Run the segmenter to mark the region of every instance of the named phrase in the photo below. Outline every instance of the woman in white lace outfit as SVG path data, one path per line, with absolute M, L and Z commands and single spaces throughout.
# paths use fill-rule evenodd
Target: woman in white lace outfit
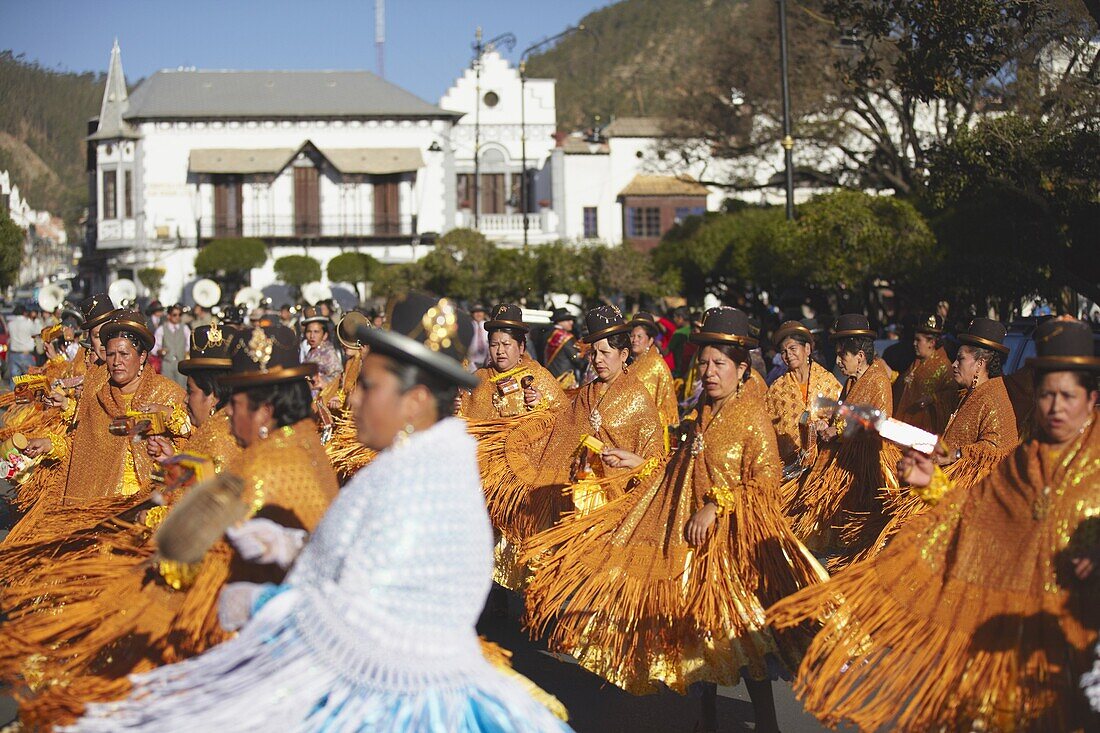
M 446 300 L 412 293 L 391 304 L 387 320 L 393 330 L 363 329 L 359 337 L 371 346 L 350 404 L 362 442 L 380 455 L 346 485 L 297 559 L 284 585 L 235 588 L 223 598 L 223 618 L 253 614 L 234 639 L 198 657 L 133 678 L 134 690 L 126 701 L 93 707 L 72 731 L 420 731 L 444 733 L 467 731 L 565 731 L 569 728 L 484 658 L 474 626 L 490 587 L 492 540 L 476 463 L 476 447 L 461 421 L 448 417 L 456 389 L 477 384 L 458 362 L 470 337 L 470 320 Z M 265 553 L 282 554 L 296 542 L 260 537 Z

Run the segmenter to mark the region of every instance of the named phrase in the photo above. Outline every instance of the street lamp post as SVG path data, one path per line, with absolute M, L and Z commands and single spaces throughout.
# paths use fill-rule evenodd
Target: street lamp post
M 526 70 L 526 60 L 530 53 L 542 47 L 554 42 L 575 31 L 583 31 L 587 30 L 583 23 L 567 28 L 558 34 L 542 40 L 530 46 L 521 53 L 519 68 L 521 87 L 521 156 L 522 162 L 521 195 L 521 207 L 523 223 L 523 243 L 526 248 L 528 244 L 528 232 L 529 228 L 528 215 L 528 183 L 528 175 L 526 149 L 525 98 Z
M 794 220 L 793 165 L 792 147 L 794 143 L 791 133 L 789 81 L 788 71 L 787 29 L 786 16 L 786 0 L 777 0 L 780 48 L 783 127 L 783 134 L 782 145 L 784 149 L 785 167 L 786 216 L 787 220 Z
M 474 153 L 474 188 L 473 193 L 474 203 L 474 230 L 479 229 L 480 207 L 480 114 L 481 92 L 480 82 L 482 57 L 487 50 L 491 50 L 498 45 L 504 46 L 510 51 L 514 48 L 516 41 L 514 34 L 507 32 L 501 34 L 486 42 L 482 41 L 482 30 L 480 26 L 476 29 L 473 47 L 475 54 L 474 60 L 475 74 L 475 130 Z

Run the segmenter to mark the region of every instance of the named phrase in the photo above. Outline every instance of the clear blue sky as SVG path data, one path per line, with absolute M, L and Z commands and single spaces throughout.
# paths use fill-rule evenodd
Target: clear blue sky
M 376 69 L 374 0 L 59 0 L 0 0 L 0 49 L 10 49 L 48 67 L 74 71 L 105 71 L 113 38 L 119 38 L 124 69 L 130 83 L 161 68 L 184 66 L 213 69 Z M 524 48 L 575 23 L 592 10 L 611 4 L 610 0 L 386 0 L 385 78 L 434 103 L 469 63 L 475 28 L 482 25 L 486 40 L 508 30 L 516 35 L 518 44 L 509 56 L 515 61 Z

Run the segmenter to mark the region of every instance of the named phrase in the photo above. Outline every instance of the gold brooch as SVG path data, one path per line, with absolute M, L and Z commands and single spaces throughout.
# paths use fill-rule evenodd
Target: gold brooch
M 274 342 L 264 331 L 262 328 L 255 328 L 247 345 L 247 351 L 248 355 L 252 361 L 259 365 L 261 371 L 266 371 L 266 366 L 272 355 Z
M 449 348 L 458 329 L 458 325 L 455 308 L 448 299 L 442 298 L 436 305 L 429 309 L 422 318 L 421 325 L 426 334 L 426 344 L 432 351 Z
M 215 347 L 221 345 L 223 342 L 223 334 L 217 322 L 213 320 L 208 329 L 207 333 L 206 348 Z

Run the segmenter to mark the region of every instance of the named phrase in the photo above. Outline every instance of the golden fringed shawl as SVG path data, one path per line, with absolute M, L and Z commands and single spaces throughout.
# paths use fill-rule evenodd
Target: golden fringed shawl
M 798 593 L 768 610 L 769 621 L 781 626 L 817 619 L 825 623 L 801 664 L 795 687 L 807 710 L 830 726 L 849 721 L 862 730 L 948 731 L 1081 731 L 1095 724 L 1077 682 L 1089 667 L 1100 621 L 1100 587 L 1095 570 L 1090 580 L 1076 580 L 1069 561 L 1100 543 L 1100 431 L 1094 423 L 1060 455 L 1049 455 L 1049 447 L 1034 441 L 1021 445 L 976 486 L 946 494 L 936 508 L 902 528 L 886 551 L 833 577 L 828 583 Z
M 24 721 L 60 723 L 75 720 L 88 702 L 116 699 L 130 692 L 127 676 L 192 656 L 229 637 L 217 623 L 217 598 L 223 583 L 241 580 L 278 582 L 284 572 L 274 566 L 256 566 L 240 561 L 226 542 L 219 542 L 204 559 L 191 586 L 179 592 L 171 589 L 146 565 L 154 550 L 149 528 L 118 521 L 107 524 L 80 555 L 71 557 L 62 568 L 45 566 L 40 574 L 56 612 L 34 613 L 40 603 L 28 589 L 21 604 L 28 609 L 16 627 L 0 628 L 0 641 L 8 634 L 19 641 L 13 653 L 0 657 L 0 680 L 14 673 L 39 679 L 37 694 L 28 697 L 21 709 Z M 246 478 L 246 495 L 255 513 L 286 525 L 313 529 L 337 490 L 311 419 L 275 431 L 271 436 L 243 451 L 229 447 L 228 420 L 216 420 L 198 442 L 236 452 L 226 469 Z
M 93 498 L 109 496 L 117 492 L 122 478 L 126 451 L 131 453 L 142 496 L 150 489 L 150 478 L 155 462 L 148 454 L 141 441 L 135 443 L 125 436 L 111 435 L 108 428 L 113 418 L 125 416 L 127 409 L 123 394 L 118 388 L 107 382 L 92 394 L 85 393 L 81 403 L 88 403 L 87 409 L 78 411 L 78 422 L 71 437 L 70 466 L 63 501 L 67 503 L 78 503 Z M 146 403 L 166 405 L 172 407 L 186 405 L 186 395 L 177 383 L 146 368 L 139 378 L 139 385 L 129 402 L 135 409 Z
M 950 455 L 960 449 L 963 457 L 944 468 L 944 472 L 951 481 L 956 491 L 962 491 L 984 479 L 1008 453 L 1015 449 L 1019 442 L 1014 412 L 1002 378 L 998 377 L 985 381 L 964 398 L 957 411 L 952 417 L 942 440 Z M 902 526 L 916 516 L 925 512 L 930 506 L 914 493 L 903 488 L 898 491 L 885 491 L 883 512 L 890 518 L 876 541 L 863 557 L 877 553 Z
M 502 373 L 491 366 L 478 369 L 475 374 L 480 380 L 479 385 L 469 392 L 463 391 L 458 415 L 474 422 L 483 422 L 515 417 L 531 412 L 524 402 L 522 388 L 507 395 L 498 395 L 497 384 L 502 378 L 515 377 L 517 381 L 527 374 L 534 377 L 534 386 L 543 396 L 546 403 L 533 409 L 555 408 L 565 403 L 565 394 L 558 380 L 547 370 L 524 353 L 515 368 Z
M 951 364 L 944 349 L 939 348 L 926 360 L 915 360 L 906 371 L 894 384 L 894 417 L 902 421 L 933 433 L 941 434 L 945 428 L 949 417 L 957 403 L 957 386 L 952 375 Z M 922 406 L 917 404 L 923 399 L 930 400 L 929 404 Z
M 630 370 L 637 370 L 639 378 L 655 402 L 660 420 L 666 428 L 680 424 L 678 401 L 676 397 L 675 386 L 670 370 L 656 347 L 651 347 L 630 365 Z
M 787 514 L 791 517 L 795 534 L 812 549 L 819 552 L 832 552 L 840 549 L 835 531 L 847 521 L 875 522 L 881 518 L 881 502 L 877 494 L 880 487 L 894 488 L 898 485 L 892 469 L 901 455 L 896 447 L 886 443 L 874 433 L 861 432 L 852 436 L 818 444 L 818 455 L 812 467 L 800 478 L 792 479 L 782 489 Z M 854 404 L 868 404 L 890 415 L 892 406 L 891 384 L 882 360 L 876 359 L 857 380 L 849 379 L 847 388 L 842 391 L 841 400 Z M 863 537 L 843 549 L 852 553 L 873 542 L 881 527 L 874 527 L 873 534 Z M 861 535 L 868 533 L 857 530 L 852 534 Z
M 535 536 L 525 546 L 525 560 L 534 562 L 535 573 L 525 591 L 526 621 L 536 635 L 551 627 L 550 648 L 576 656 L 581 665 L 633 694 L 654 693 L 657 680 L 682 693 L 695 680 L 735 685 L 744 667 L 752 679 L 767 679 L 767 655 L 794 667 L 798 658 L 765 627 L 764 608 L 770 603 L 827 576 L 789 530 L 778 500 L 778 483 L 781 470 L 773 432 L 760 400 L 743 395 L 728 401 L 715 415 L 704 406 L 701 431 L 702 451 L 692 455 L 693 438 L 681 446 L 666 467 L 641 482 L 632 492 L 589 514 L 572 514 L 555 527 Z M 703 548 L 691 549 L 684 537 L 685 526 L 708 494 L 718 494 L 730 511 L 719 516 Z
M 524 541 L 539 531 L 554 525 L 562 512 L 572 508 L 574 497 L 563 492 L 578 479 L 583 456 L 587 455 L 587 449 L 582 450 L 581 441 L 584 435 L 592 435 L 609 447 L 622 448 L 648 459 L 659 459 L 664 453 L 663 430 L 654 403 L 639 380 L 631 372 L 616 379 L 601 396 L 602 382 L 593 382 L 569 393 L 565 404 L 558 409 L 537 411 L 507 420 L 468 423 L 468 430 L 478 441 L 478 457 L 490 520 L 502 539 L 497 549 L 494 580 L 508 588 L 520 589 L 526 576 L 526 566 L 519 561 L 518 552 Z M 628 469 L 606 467 L 598 456 L 588 455 L 588 464 L 594 474 L 583 499 L 590 507 L 614 498 L 630 488 Z M 598 404 L 602 425 L 594 431 L 590 417 Z
M 833 374 L 811 359 L 807 396 L 804 401 L 799 382 L 794 374 L 789 371 L 780 376 L 768 389 L 764 399 L 766 410 L 772 421 L 776 434 L 779 453 L 783 464 L 791 463 L 798 458 L 799 451 L 803 449 L 799 423 L 802 415 L 816 396 L 820 394 L 834 400 L 838 398 L 842 388 Z
M 348 414 L 334 415 L 334 428 L 331 440 L 323 446 L 341 486 L 374 459 L 377 453 L 360 443 L 354 421 Z

